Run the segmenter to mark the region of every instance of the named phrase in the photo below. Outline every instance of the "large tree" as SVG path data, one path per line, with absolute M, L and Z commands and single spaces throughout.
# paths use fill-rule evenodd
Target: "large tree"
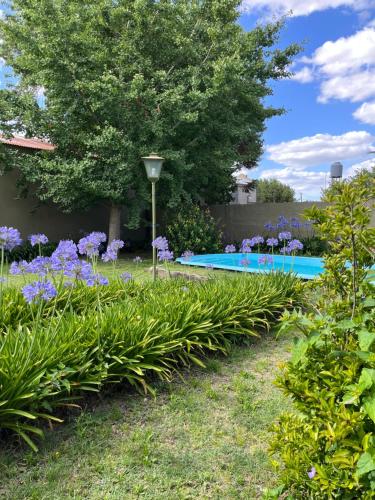
M 261 179 L 256 182 L 256 196 L 257 202 L 265 203 L 268 202 L 280 203 L 281 202 L 291 202 L 295 201 L 295 190 L 288 185 L 281 182 L 276 179 Z
M 159 186 L 159 204 L 173 209 L 188 199 L 209 203 L 229 201 L 233 187 L 233 163 L 254 167 L 262 151 L 262 137 L 266 119 L 284 111 L 264 106 L 264 98 L 272 93 L 268 81 L 287 77 L 289 64 L 299 48 L 294 45 L 282 50 L 273 49 L 282 23 L 276 23 L 245 32 L 237 22 L 240 0 L 9 0 L 9 14 L 0 23 L 0 54 L 13 69 L 18 83 L 4 92 L 14 105 L 14 125 L 28 135 L 46 138 L 56 145 L 56 152 L 24 158 L 19 166 L 27 179 L 39 183 L 39 198 L 53 200 L 65 210 L 83 209 L 101 201 L 110 205 L 110 238 L 118 236 L 120 207 L 126 206 L 129 214 L 128 225 L 137 227 L 141 213 L 149 204 L 149 188 L 140 157 L 154 150 L 167 159 Z M 9 91 L 17 96 L 10 99 Z

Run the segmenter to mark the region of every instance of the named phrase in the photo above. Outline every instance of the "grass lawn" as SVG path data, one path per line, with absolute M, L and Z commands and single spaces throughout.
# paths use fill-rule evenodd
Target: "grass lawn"
M 290 337 L 277 341 L 271 333 L 248 347 L 234 347 L 229 358 L 217 357 L 208 359 L 207 370 L 195 368 L 186 374 L 183 381 L 179 379 L 170 384 L 159 383 L 156 398 L 141 396 L 118 386 L 91 401 L 82 410 L 66 418 L 66 423 L 46 433 L 46 440 L 40 444 L 40 452 L 36 454 L 24 448 L 11 449 L 10 444 L 0 443 L 0 497 L 4 499 L 172 499 L 260 499 L 263 488 L 274 486 L 276 480 L 267 453 L 270 425 L 289 403 L 273 384 L 278 363 L 286 359 L 291 341 Z
M 152 274 L 149 270 L 152 265 L 152 258 L 147 254 L 142 256 L 143 261 L 139 264 L 135 264 L 133 260 L 136 254 L 132 255 L 128 254 L 119 259 L 114 266 L 109 263 L 105 264 L 100 261 L 98 264 L 98 271 L 109 278 L 113 278 L 118 277 L 121 273 L 126 272 L 131 273 L 134 279 L 141 281 L 152 280 Z M 168 268 L 172 271 L 176 271 L 185 272 L 191 274 L 197 274 L 205 276 L 218 276 L 229 275 L 233 276 L 237 274 L 233 272 L 221 270 L 209 270 L 204 268 L 185 266 L 178 263 L 173 263 L 168 265 Z M 8 275 L 7 282 L 9 285 L 22 286 L 24 283 L 38 279 L 37 275 L 28 275 L 26 277 L 15 275 Z

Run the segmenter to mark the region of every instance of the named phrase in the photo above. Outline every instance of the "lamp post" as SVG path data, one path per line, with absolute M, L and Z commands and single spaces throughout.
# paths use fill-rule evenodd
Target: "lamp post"
M 156 183 L 159 179 L 164 159 L 165 158 L 159 157 L 156 153 L 152 153 L 147 157 L 142 157 L 146 170 L 147 176 L 151 183 L 152 189 L 152 241 L 156 240 L 156 204 L 155 187 Z M 153 245 L 152 255 L 153 259 L 153 280 L 156 281 L 156 249 Z

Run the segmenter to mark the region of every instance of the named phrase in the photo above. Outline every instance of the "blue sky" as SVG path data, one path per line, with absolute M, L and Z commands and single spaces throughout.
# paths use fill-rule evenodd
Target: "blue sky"
M 240 24 L 248 31 L 258 24 L 277 18 L 291 11 L 280 37 L 279 46 L 283 48 L 294 41 L 303 45 L 303 51 L 297 58 L 291 70 L 296 73 L 292 80 L 273 83 L 274 95 L 267 99 L 268 104 L 287 109 L 286 115 L 269 120 L 265 136 L 265 152 L 257 168 L 249 171 L 248 175 L 253 178 L 276 178 L 291 185 L 303 199 L 319 199 L 321 189 L 328 180 L 329 165 L 334 161 L 343 161 L 345 175 L 350 175 L 359 167 L 370 167 L 372 161 L 368 151 L 375 150 L 375 0 L 243 0 Z M 4 81 L 4 68 L 0 61 L 0 86 Z
M 273 85 L 274 94 L 267 102 L 286 108 L 287 114 L 269 120 L 265 138 L 266 150 L 257 169 L 249 172 L 250 177 L 274 177 L 292 185 L 302 199 L 318 199 L 331 163 L 337 160 L 344 164 L 344 175 L 350 175 L 359 166 L 367 167 L 372 163 L 368 151 L 375 148 L 375 2 L 371 0 L 250 0 L 244 0 L 244 12 L 240 19 L 242 26 L 248 30 L 261 23 L 294 9 L 281 35 L 279 44 L 282 48 L 293 41 L 303 44 L 303 52 L 298 56 L 292 69 L 296 74 L 293 80 L 278 82 Z

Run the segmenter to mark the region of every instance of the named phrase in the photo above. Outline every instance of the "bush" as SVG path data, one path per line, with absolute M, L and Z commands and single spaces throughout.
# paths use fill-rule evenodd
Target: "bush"
M 66 294 L 46 305 L 38 323 L 30 321 L 30 312 L 20 293 L 14 290 L 3 296 L 5 310 L 10 303 L 14 316 L 10 313 L 5 334 L 0 339 L 0 429 L 17 432 L 36 450 L 30 434 L 42 435 L 39 419 L 56 419 L 54 408 L 64 405 L 83 391 L 97 391 L 105 382 L 126 381 L 146 391 L 150 390 L 151 373 L 168 381 L 181 365 L 203 364 L 202 356 L 209 351 L 227 352 L 231 342 L 238 337 L 256 336 L 272 326 L 285 307 L 290 307 L 299 296 L 298 280 L 292 275 L 275 274 L 213 280 L 203 283 L 186 283 L 182 281 L 160 281 L 155 284 L 115 283 L 94 290 L 83 286 L 70 290 L 70 300 Z
M 222 235 L 208 209 L 202 209 L 198 206 L 190 205 L 182 211 L 178 213 L 171 223 L 167 225 L 166 231 L 166 235 L 170 245 L 170 249 L 174 252 L 175 256 L 181 255 L 184 251 L 189 250 L 195 253 L 219 253 L 222 249 L 222 244 L 221 239 Z
M 315 281 L 315 290 L 319 295 L 317 304 L 318 312 L 295 312 L 284 314 L 282 329 L 297 328 L 303 335 L 296 340 L 291 360 L 286 364 L 276 382 L 293 401 L 298 413 L 284 414 L 274 428 L 275 434 L 271 447 L 272 453 L 278 455 L 283 463 L 279 467 L 283 485 L 275 494 L 276 498 L 282 492 L 296 498 L 328 499 L 337 498 L 354 499 L 361 498 L 366 499 L 375 498 L 375 287 L 368 280 L 368 266 L 374 262 L 372 251 L 374 244 L 375 230 L 369 227 L 371 206 L 365 206 L 373 193 L 374 185 L 365 173 L 349 181 L 336 184 L 326 193 L 326 200 L 332 204 L 323 210 L 312 209 L 308 214 L 315 219 L 320 234 L 327 238 L 331 251 L 325 259 L 326 272 Z
M 5 256 L 8 261 L 9 262 L 25 260 L 31 260 L 39 255 L 39 249 L 38 245 L 33 247 L 29 241 L 24 241 L 22 244 L 14 248 L 13 250 L 5 252 Z M 53 253 L 57 246 L 57 243 L 51 242 L 46 243 L 41 246 L 41 251 L 43 256 L 49 256 Z

